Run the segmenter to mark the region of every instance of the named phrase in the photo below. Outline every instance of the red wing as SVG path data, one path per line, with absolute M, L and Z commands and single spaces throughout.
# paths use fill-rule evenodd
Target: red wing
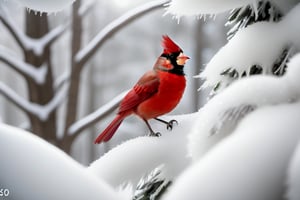
M 158 91 L 159 83 L 159 79 L 156 74 L 155 71 L 149 71 L 143 75 L 137 83 L 132 90 L 129 91 L 120 104 L 119 113 L 133 109 L 137 106 L 142 102 L 154 95 Z

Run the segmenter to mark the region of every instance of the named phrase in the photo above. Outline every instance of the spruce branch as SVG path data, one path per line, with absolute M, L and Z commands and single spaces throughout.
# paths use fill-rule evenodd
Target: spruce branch
M 156 168 L 146 176 L 141 179 L 138 184 L 136 190 L 134 194 L 133 200 L 156 200 L 160 199 L 161 196 L 170 185 L 172 181 L 167 180 L 161 176 L 162 170 L 161 172 L 161 167 L 157 167 L 159 168 Z
M 229 26 L 232 28 L 228 31 L 227 35 L 227 39 L 230 40 L 237 32 L 237 31 L 250 25 L 257 22 L 264 21 L 271 21 L 275 22 L 280 20 L 283 16 L 281 12 L 270 2 L 272 1 L 265 0 L 261 0 L 257 2 L 256 1 L 257 5 L 255 6 L 248 5 L 241 8 L 233 9 L 231 12 L 229 17 L 228 18 L 228 22 L 224 25 Z
M 219 74 L 226 77 L 228 81 L 226 86 L 221 81 L 216 84 L 213 88 L 209 95 L 209 98 L 211 98 L 217 94 L 219 90 L 220 89 L 226 87 L 233 82 L 239 79 L 244 77 L 266 73 L 271 74 L 277 76 L 282 76 L 286 73 L 287 63 L 292 54 L 293 48 L 288 46 L 282 50 L 282 52 L 278 58 L 274 61 L 273 66 L 270 72 L 266 71 L 265 72 L 263 67 L 258 65 L 253 65 L 245 71 L 239 72 L 233 67 L 229 67 Z

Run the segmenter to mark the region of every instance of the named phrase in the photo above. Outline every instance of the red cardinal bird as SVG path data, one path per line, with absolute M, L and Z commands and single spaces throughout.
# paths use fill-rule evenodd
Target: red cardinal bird
M 183 68 L 186 60 L 190 58 L 183 54 L 183 50 L 167 36 L 163 36 L 162 45 L 164 49 L 163 52 L 157 60 L 152 70 L 145 73 L 131 90 L 127 94 L 121 102 L 119 108 L 117 115 L 104 131 L 98 136 L 94 142 L 95 144 L 109 141 L 123 121 L 126 117 L 132 114 L 136 114 L 142 119 L 143 119 L 150 131 L 152 136 L 158 136 L 161 134 L 154 132 L 148 122 L 149 119 L 155 119 L 166 124 L 168 129 L 172 129 L 173 124 L 178 122 L 175 119 L 168 122 L 157 118 L 157 117 L 165 114 L 173 110 L 179 102 L 184 92 L 186 84 Z

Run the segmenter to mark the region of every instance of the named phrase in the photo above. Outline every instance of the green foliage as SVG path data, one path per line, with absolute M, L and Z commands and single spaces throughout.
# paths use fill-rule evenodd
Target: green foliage
M 160 168 L 156 168 L 149 174 L 141 179 L 138 184 L 134 195 L 133 200 L 158 200 L 168 187 L 171 183 L 171 181 L 169 181 L 162 177 Z
M 279 21 L 282 17 L 282 13 L 269 1 L 266 0 L 262 0 L 257 2 L 256 6 L 250 5 L 241 8 L 233 9 L 230 14 L 228 21 L 225 26 L 232 26 L 232 28 L 228 31 L 227 35 L 228 39 L 230 39 L 235 35 L 237 31 L 250 25 L 257 22 L 264 21 L 275 21 L 273 22 Z
M 257 22 L 266 21 L 278 22 L 282 18 L 283 14 L 276 7 L 271 1 L 265 0 L 260 0 L 254 5 L 249 5 L 239 8 L 232 10 L 228 19 L 226 26 L 231 26 L 231 28 L 227 34 L 227 39 L 229 40 L 240 30 L 248 26 Z M 281 76 L 285 73 L 286 69 L 286 64 L 290 56 L 291 48 L 286 46 L 283 50 L 280 56 L 274 62 L 272 69 L 269 71 L 264 71 L 265 68 L 256 64 L 250 67 L 250 69 L 246 71 L 239 72 L 233 67 L 229 67 L 219 74 L 225 76 L 229 79 L 229 84 L 236 80 L 243 77 L 265 73 L 272 74 L 276 76 Z M 213 88 L 210 96 L 214 96 L 219 90 L 221 88 L 227 87 L 229 85 L 222 85 L 222 82 L 218 82 Z

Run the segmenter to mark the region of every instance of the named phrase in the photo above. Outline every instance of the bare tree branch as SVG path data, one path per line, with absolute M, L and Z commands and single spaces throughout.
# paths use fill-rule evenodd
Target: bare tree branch
M 122 28 L 136 19 L 156 9 L 161 8 L 167 3 L 170 1 L 168 0 L 156 0 L 147 3 L 130 11 L 129 11 L 120 17 L 113 21 L 105 27 L 82 49 L 78 52 L 75 58 L 75 62 L 80 63 L 79 65 L 82 66 L 94 55 L 97 50 L 105 41 L 111 37 L 118 31 Z
M 26 113 L 26 114 L 31 115 L 37 116 L 40 120 L 45 121 L 47 120 L 50 114 L 51 113 L 64 101 L 67 91 L 67 86 L 66 86 L 59 91 L 57 93 L 51 101 L 45 105 L 41 105 L 34 103 L 29 102 L 28 100 L 22 97 L 6 85 L 4 83 L 0 82 L 0 94 L 1 94 L 5 97 L 11 102 Z
M 7 10 L 2 6 L 0 6 L 0 20 L 3 24 L 9 31 L 20 47 L 24 50 L 25 50 L 25 46 L 23 41 L 24 33 L 19 30 L 16 25 L 13 21 L 9 16 L 7 13 Z
M 37 55 L 42 55 L 43 52 L 46 47 L 50 45 L 65 32 L 70 25 L 69 21 L 67 24 L 60 25 L 54 28 L 45 35 L 43 37 L 36 39 L 28 37 L 14 22 L 9 16 L 9 14 L 7 14 L 7 10 L 3 7 L 0 6 L 0 20 L 7 28 L 21 48 L 25 51 L 32 51 Z
M 86 3 L 79 8 L 78 14 L 82 17 L 83 17 L 90 11 L 94 8 L 96 7 L 94 6 L 97 0 L 92 0 L 94 1 L 91 1 L 87 3 Z
M 11 52 L 6 48 L 0 45 L 0 60 L 2 61 L 11 67 L 19 73 L 27 78 L 33 79 L 36 83 L 40 84 L 44 83 L 46 74 L 47 72 L 47 66 L 44 65 L 39 68 L 37 68 L 33 66 L 30 64 L 24 62 L 15 56 L 14 56 L 12 52 Z
M 0 82 L 0 94 L 1 94 L 5 97 L 16 106 L 22 110 L 26 113 L 30 115 L 31 114 L 35 114 L 38 109 L 38 105 L 36 104 L 31 103 L 19 95 L 14 91 L 6 85 L 4 83 Z
M 67 29 L 70 25 L 70 23 L 66 23 L 58 26 L 49 31 L 47 34 L 42 37 L 38 39 L 33 39 L 32 42 L 32 48 L 35 52 L 37 55 L 41 55 L 45 48 L 49 46 L 59 38 Z
M 64 84 L 69 82 L 70 78 L 70 72 L 67 71 L 63 73 L 57 78 L 56 79 L 54 83 L 54 86 L 55 90 L 59 90 Z
M 119 104 L 128 91 L 125 91 L 123 92 L 114 98 L 109 102 L 94 112 L 79 120 L 71 125 L 68 131 L 69 136 L 70 135 L 72 135 L 75 137 L 82 131 L 92 125 L 96 123 L 100 120 L 104 118 L 117 108 Z

